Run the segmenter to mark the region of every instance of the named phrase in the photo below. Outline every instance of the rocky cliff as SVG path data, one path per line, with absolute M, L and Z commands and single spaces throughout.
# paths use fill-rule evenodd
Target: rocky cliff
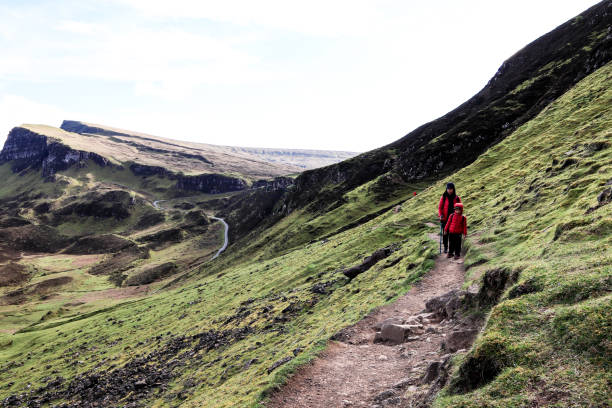
M 43 177 L 48 177 L 53 175 L 57 172 L 68 168 L 74 165 L 85 165 L 86 160 L 91 160 L 103 167 L 109 165 L 109 160 L 95 153 L 72 149 L 72 148 L 51 137 L 35 133 L 28 129 L 20 127 L 17 127 L 11 130 L 5 143 L 4 147 L 0 153 L 0 164 L 12 161 L 12 168 L 14 172 L 18 172 L 28 168 L 41 168 Z
M 42 176 L 52 180 L 52 176 L 59 171 L 65 170 L 72 166 L 86 166 L 88 159 L 103 167 L 112 165 L 109 159 L 96 153 L 81 150 L 70 147 L 58 138 L 33 131 L 25 127 L 16 127 L 10 132 L 4 147 L 0 153 L 0 164 L 11 162 L 12 172 L 19 172 L 28 168 L 37 169 L 42 169 Z M 187 191 L 195 191 L 210 194 L 214 194 L 245 190 L 249 188 L 249 184 L 244 178 L 217 174 L 185 175 L 179 172 L 173 171 L 161 166 L 154 166 L 137 163 L 125 163 L 131 172 L 138 176 L 145 177 L 156 176 L 176 180 L 175 188 Z M 294 181 L 287 177 L 277 177 L 270 180 L 262 179 L 254 182 L 252 188 L 261 189 L 268 191 L 284 190 Z M 88 130 L 81 127 L 75 125 L 74 129 L 81 131 Z M 123 165 L 116 165 L 116 169 L 124 169 Z
M 177 189 L 196 191 L 213 194 L 244 190 L 248 188 L 246 181 L 242 179 L 223 175 L 211 174 L 189 176 L 183 175 L 176 175 L 177 181 Z

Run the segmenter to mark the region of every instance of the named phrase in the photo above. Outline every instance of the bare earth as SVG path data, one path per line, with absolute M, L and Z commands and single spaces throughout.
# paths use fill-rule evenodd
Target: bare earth
M 401 382 L 412 384 L 417 384 L 431 361 L 439 360 L 441 355 L 440 346 L 446 334 L 445 324 L 438 325 L 434 324 L 429 331 L 436 331 L 419 336 L 419 340 L 392 346 L 383 344 L 373 343 L 375 332 L 372 325 L 387 318 L 397 316 L 406 317 L 418 314 L 423 311 L 427 300 L 461 287 L 464 275 L 463 260 L 449 260 L 442 254 L 437 260 L 433 270 L 406 294 L 395 302 L 380 308 L 353 326 L 343 330 L 341 334 L 342 341 L 331 341 L 322 355 L 309 364 L 298 370 L 279 391 L 273 394 L 266 406 L 270 408 L 292 407 L 309 408 L 352 407 L 368 407 L 377 406 L 375 396 Z M 412 390 L 416 391 L 417 386 L 413 385 L 407 388 L 408 394 Z M 404 386 L 402 391 L 397 394 L 401 395 L 407 391 Z

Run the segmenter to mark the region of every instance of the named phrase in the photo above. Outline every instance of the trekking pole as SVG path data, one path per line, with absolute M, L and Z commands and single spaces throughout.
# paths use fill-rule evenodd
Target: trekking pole
M 442 242 L 443 230 L 442 225 L 440 225 L 439 242 L 439 252 L 441 255 L 442 251 Z

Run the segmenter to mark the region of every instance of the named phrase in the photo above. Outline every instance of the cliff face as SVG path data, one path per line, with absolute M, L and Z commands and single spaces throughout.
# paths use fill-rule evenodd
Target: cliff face
M 112 165 L 108 159 L 96 153 L 71 148 L 54 137 L 38 133 L 23 127 L 16 127 L 10 132 L 4 147 L 0 153 L 0 165 L 10 161 L 13 172 L 19 172 L 27 168 L 42 169 L 42 176 L 51 179 L 53 175 L 59 171 L 65 170 L 72 166 L 85 166 L 87 161 L 91 160 L 103 167 Z M 152 166 L 136 163 L 131 163 L 128 169 L 137 176 L 145 177 L 156 176 L 176 180 L 175 189 L 213 194 L 245 190 L 249 188 L 247 181 L 242 178 L 216 174 L 186 175 L 172 171 L 160 166 Z M 253 188 L 269 191 L 285 190 L 292 182 L 292 178 L 278 177 L 271 180 L 258 180 L 253 184 Z M 83 131 L 82 127 L 74 130 Z
M 138 164 L 133 164 L 128 167 L 135 175 L 147 177 L 150 176 L 157 176 L 176 180 L 176 188 L 180 190 L 195 191 L 210 194 L 214 194 L 246 190 L 248 186 L 247 182 L 241 178 L 215 174 L 191 175 L 184 175 L 171 172 L 164 168 L 159 166 L 150 166 Z M 278 177 L 272 180 L 261 180 L 254 182 L 252 188 L 264 188 L 268 190 L 285 188 L 291 184 L 291 178 Z
M 206 174 L 202 175 L 190 176 L 180 175 L 176 175 L 177 181 L 177 189 L 196 191 L 213 194 L 244 190 L 248 188 L 247 184 L 243 179 L 231 177 L 223 175 L 211 174 Z
M 85 133 L 97 134 L 109 136 L 129 136 L 128 134 L 98 127 L 92 126 L 88 124 L 78 121 L 68 120 L 64 120 L 61 125 L 61 129 L 71 132 L 80 134 Z
M 387 172 L 393 172 L 407 182 L 439 178 L 471 163 L 488 148 L 502 140 L 523 124 L 534 117 L 553 101 L 593 71 L 609 62 L 612 56 L 612 1 L 605 0 L 528 45 L 504 62 L 495 75 L 480 92 L 451 112 L 416 129 L 392 144 L 333 165 L 303 172 L 295 179 L 295 187 L 284 200 L 286 211 L 307 206 L 314 211 L 326 208 L 341 198 L 344 193 Z
M 89 159 L 103 167 L 109 165 L 109 161 L 105 158 L 95 153 L 78 150 L 73 149 L 48 136 L 38 134 L 24 128 L 16 127 L 10 132 L 3 148 L 0 154 L 0 164 L 13 161 L 12 170 L 18 172 L 28 168 L 42 168 L 42 173 L 43 177 L 51 176 L 58 171 L 64 170 L 74 165 L 84 165 L 84 162 Z
M 271 180 L 258 180 L 253 183 L 252 186 L 253 189 L 264 189 L 265 191 L 269 191 L 284 190 L 288 188 L 293 185 L 293 179 L 289 177 L 277 177 Z

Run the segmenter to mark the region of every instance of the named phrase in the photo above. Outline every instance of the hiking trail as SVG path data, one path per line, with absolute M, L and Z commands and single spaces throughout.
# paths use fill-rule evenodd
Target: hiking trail
M 447 259 L 445 253 L 437 257 L 434 268 L 397 301 L 379 308 L 357 323 L 344 329 L 334 336 L 323 353 L 310 363 L 298 369 L 280 389 L 272 394 L 265 408 L 383 407 L 428 402 L 446 381 L 447 374 L 442 372 L 448 368 L 451 353 L 470 347 L 478 332 L 479 322 L 460 321 L 454 318 L 454 313 L 459 306 L 458 298 L 465 274 L 463 260 Z M 396 341 L 389 341 L 389 335 L 398 337 L 398 326 L 400 334 Z M 430 234 L 432 239 L 438 241 L 438 234 Z M 440 349 L 444 342 L 445 350 Z

